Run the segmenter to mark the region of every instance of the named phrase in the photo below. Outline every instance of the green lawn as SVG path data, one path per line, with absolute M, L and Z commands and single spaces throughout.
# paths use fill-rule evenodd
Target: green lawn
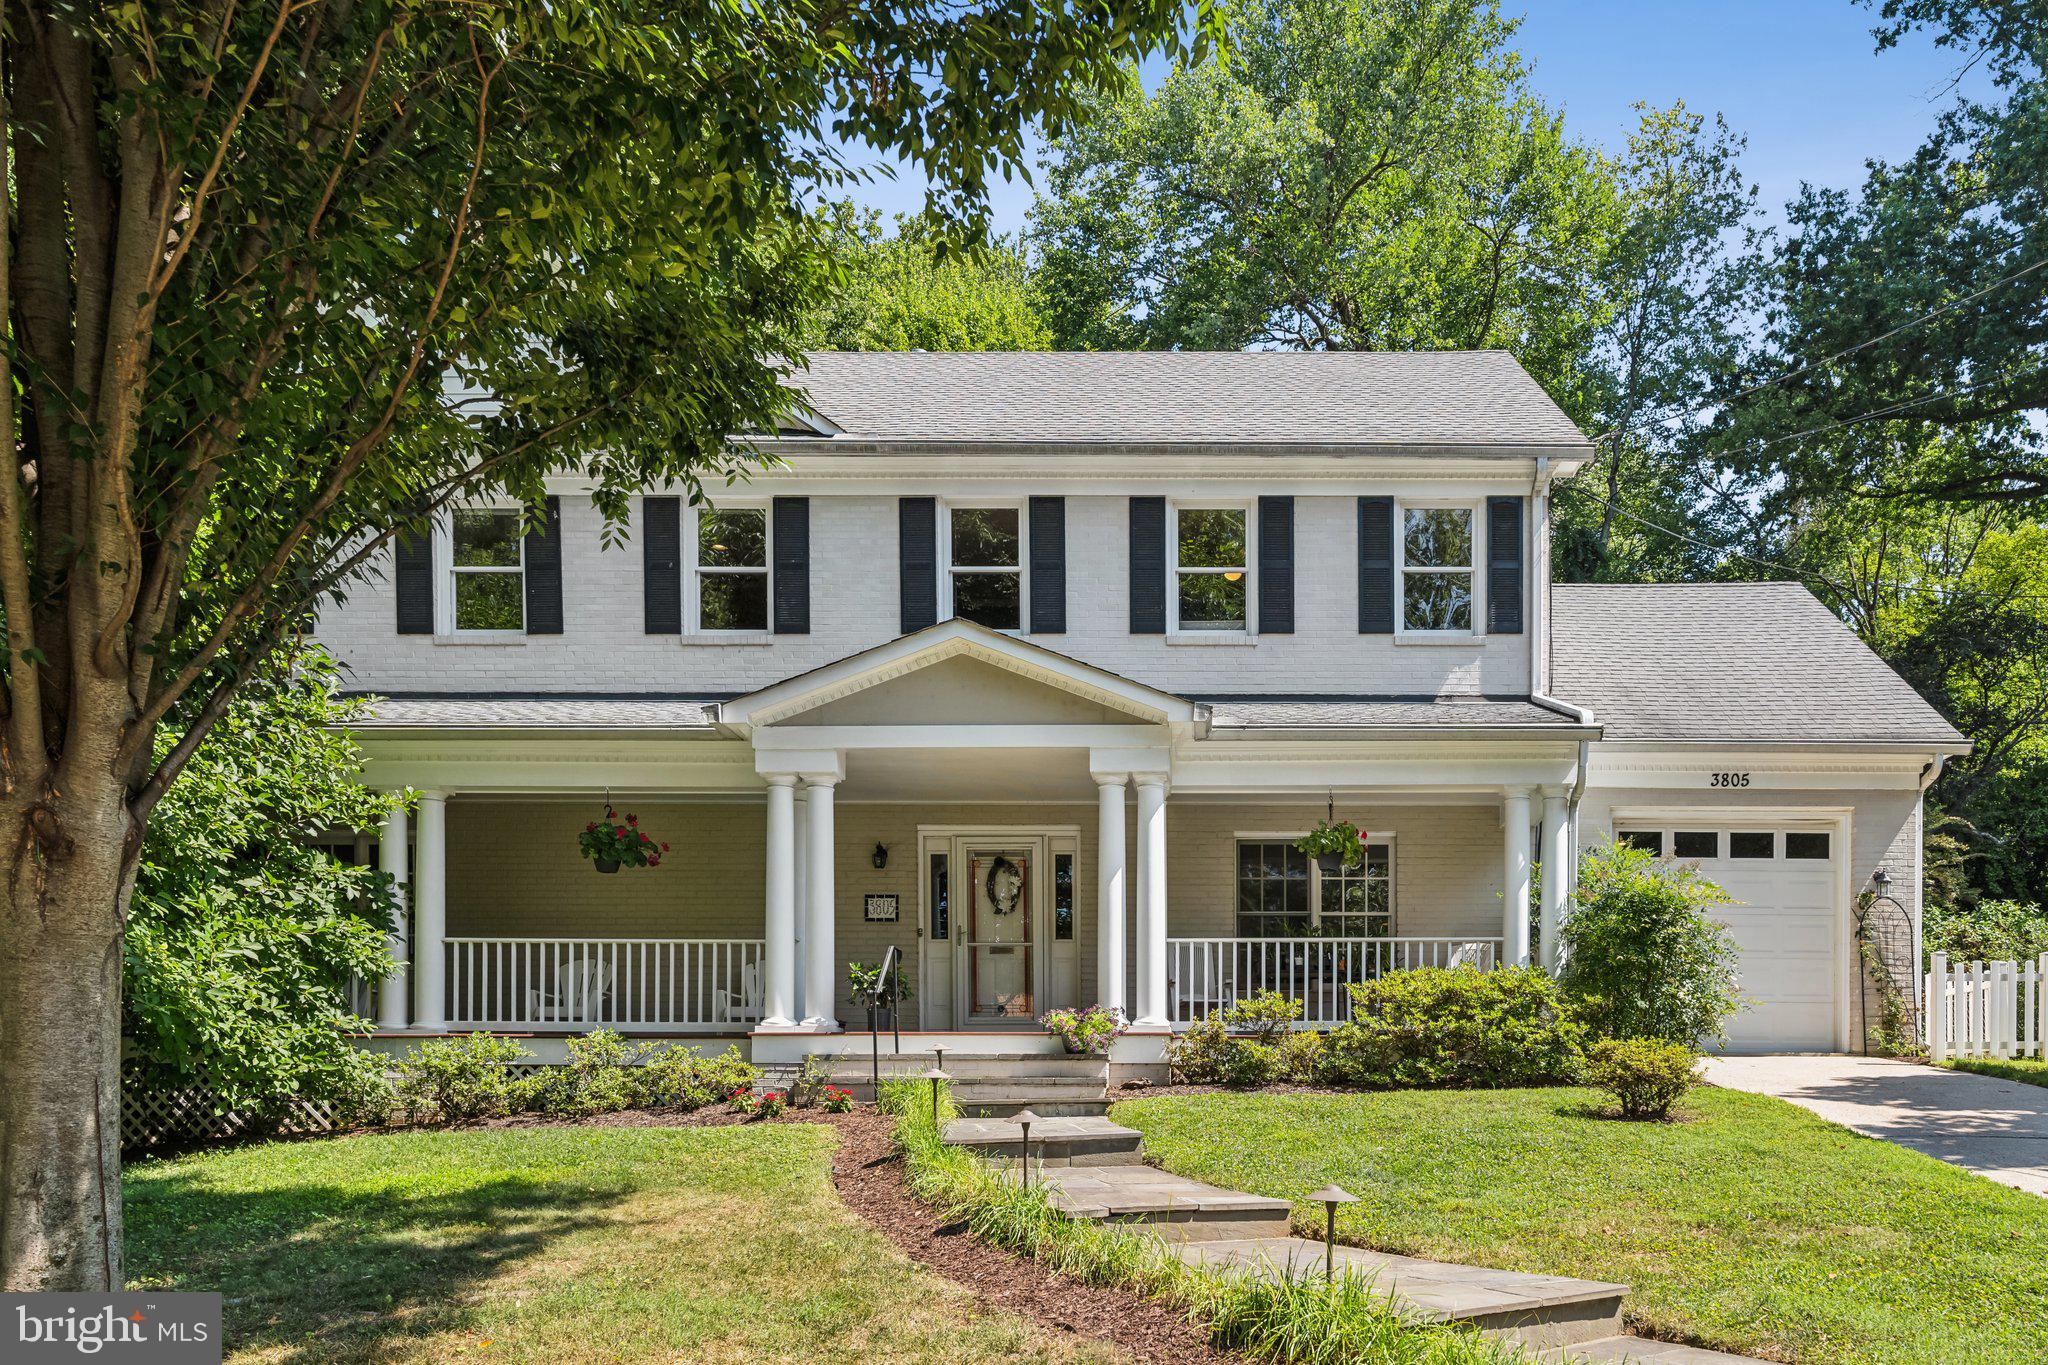
M 967 1291 L 914 1265 L 839 1202 L 828 1177 L 834 1132 L 819 1125 L 756 1125 L 707 1129 L 573 1128 L 393 1134 L 253 1147 L 131 1167 L 127 1179 L 128 1271 L 138 1287 L 224 1291 L 231 1360 L 292 1362 L 496 1360 L 595 1361 L 742 1360 L 1101 1361 L 1110 1353 L 1059 1342 L 1022 1319 L 978 1313 Z
M 2048 1200 L 1990 1182 L 1889 1144 L 1860 1137 L 1774 1099 L 1704 1088 L 1689 1099 L 1689 1122 L 1633 1124 L 1599 1117 L 1600 1096 L 1584 1089 L 1476 1092 L 1406 1092 L 1339 1097 L 1247 1095 L 1142 1098 L 1115 1105 L 1113 1118 L 1143 1131 L 1150 1156 L 1186 1175 L 1293 1200 L 1333 1180 L 1363 1198 L 1338 1219 L 1342 1239 L 1383 1249 L 1490 1266 L 1617 1280 L 1632 1285 L 1625 1312 L 1638 1330 L 1735 1351 L 1803 1362 L 1924 1362 L 2048 1360 Z
M 1957 1070 L 1976 1073 L 2016 1082 L 2048 1087 L 2048 1060 L 2032 1059 L 1950 1059 L 1943 1064 Z

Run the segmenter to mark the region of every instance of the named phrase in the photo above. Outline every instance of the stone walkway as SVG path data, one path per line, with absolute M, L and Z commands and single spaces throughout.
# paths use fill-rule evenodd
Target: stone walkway
M 1046 1188 L 1052 1206 L 1075 1218 L 1143 1226 L 1155 1229 L 1170 1254 L 1192 1264 L 1284 1277 L 1324 1274 L 1324 1244 L 1291 1235 L 1291 1203 L 1207 1184 L 1142 1163 L 1142 1134 L 1102 1118 L 1042 1118 L 1031 1127 L 1032 1181 Z M 1465 1266 L 1339 1245 L 1335 1255 L 1340 1266 L 1369 1278 L 1375 1290 L 1420 1320 L 1466 1325 L 1532 1349 L 1547 1361 L 1640 1361 L 1666 1365 L 1729 1365 L 1749 1358 L 1646 1340 L 1621 1333 L 1620 1312 L 1627 1285 Z M 961 1119 L 948 1126 L 945 1142 L 973 1150 L 998 1165 L 1008 1179 L 1022 1178 L 1020 1129 L 1009 1119 Z
M 1705 1063 L 1706 1078 L 1715 1085 L 1780 1098 L 1864 1135 L 1897 1143 L 2006 1185 L 2048 1196 L 2048 1088 L 1947 1069 L 1880 1058 L 1849 1056 L 1783 1055 L 1715 1057 Z

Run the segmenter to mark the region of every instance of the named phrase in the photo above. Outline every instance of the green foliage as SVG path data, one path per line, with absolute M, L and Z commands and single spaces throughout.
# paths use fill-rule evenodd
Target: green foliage
M 1269 1045 L 1278 1042 L 1303 1015 L 1303 1006 L 1301 1001 L 1277 991 L 1263 990 L 1232 1002 L 1222 1013 L 1223 1022 L 1231 1030 L 1248 1034 L 1256 1041 Z
M 371 1078 L 375 1064 L 344 1037 L 344 989 L 352 976 L 381 976 L 392 903 L 387 879 L 373 867 L 346 865 L 309 841 L 335 831 L 376 829 L 398 798 L 356 784 L 360 755 L 351 739 L 331 729 L 360 709 L 331 696 L 332 672 L 323 659 L 307 655 L 293 672 L 255 680 L 206 738 L 152 817 L 142 852 L 124 945 L 124 1019 L 132 1078 L 150 1086 L 202 1085 L 226 1105 L 247 1108 L 294 1096 L 333 1099 L 355 1095 Z
M 1068 1052 L 1074 1054 L 1099 1055 L 1106 1054 L 1114 1040 L 1126 1030 L 1127 1026 L 1120 1013 L 1095 1005 L 1084 1010 L 1070 1009 L 1052 1010 L 1038 1021 L 1050 1032 L 1061 1038 Z
M 1037 289 L 1022 250 L 1003 239 L 964 250 L 900 218 L 893 233 L 883 232 L 877 212 L 839 205 L 828 215 L 833 223 L 832 247 L 843 282 L 837 291 L 805 320 L 800 341 L 805 350 L 880 351 L 1016 351 L 1049 349 L 1054 338 L 1043 320 Z
M 1273 1045 L 1245 1038 L 1230 1038 L 1221 1055 L 1218 1079 L 1222 1084 L 1235 1088 L 1251 1088 L 1269 1084 L 1279 1078 L 1281 1071 L 1277 1050 Z
M 870 965 L 858 962 L 848 962 L 848 977 L 853 997 L 857 1000 L 863 1000 L 872 995 L 881 983 L 881 964 Z M 894 999 L 900 1003 L 914 998 L 914 988 L 905 968 L 900 964 L 896 970 L 894 984 Z
M 638 828 L 638 816 L 628 813 L 621 822 L 614 808 L 608 804 L 601 820 L 589 822 L 577 838 L 580 855 L 593 862 L 611 862 L 623 867 L 658 867 L 669 847 L 666 842 L 659 842 Z
M 1372 981 L 1352 985 L 1353 1017 L 1329 1034 L 1321 1069 L 1335 1083 L 1372 1088 L 1525 1086 L 1564 1083 L 1576 1076 L 1586 1035 L 1548 975 L 1535 968 L 1513 968 L 1488 971 L 1466 966 L 1393 972 Z
M 458 1038 L 428 1040 L 409 1050 L 391 1070 L 391 1088 L 397 1114 L 406 1121 L 418 1123 L 456 1123 L 506 1115 L 530 1097 L 515 1067 L 530 1060 L 531 1054 L 514 1040 L 475 1032 Z
M 1315 1030 L 1292 1030 L 1283 1034 L 1274 1045 L 1280 1078 L 1290 1083 L 1304 1086 L 1318 1084 L 1324 1077 L 1324 1058 L 1327 1042 L 1325 1034 Z
M 1314 828 L 1295 842 L 1294 847 L 1311 859 L 1333 854 L 1344 868 L 1362 866 L 1367 856 L 1365 840 L 1353 822 L 1319 820 Z
M 1923 939 L 1926 952 L 1945 952 L 1952 962 L 2002 961 L 2026 962 L 2048 952 L 2048 912 L 2041 907 L 2010 901 L 1986 901 L 1964 910 L 1931 901 L 1926 907 Z
M 1559 983 L 1579 1016 L 1599 1036 L 1657 1038 L 1694 1047 L 1722 1036 L 1724 1023 L 1741 1006 L 1735 976 L 1737 953 L 1730 934 L 1707 913 L 1730 898 L 1691 866 L 1612 841 L 1586 850 L 1581 857 L 1578 883 L 1561 936 L 1564 961 Z
M 1631 1038 L 1607 1038 L 1596 1043 L 1586 1057 L 1586 1078 L 1616 1099 L 1623 1117 L 1635 1120 L 1663 1120 L 1670 1117 L 1673 1107 L 1699 1079 L 1697 1054 L 1684 1045 L 1655 1039 Z

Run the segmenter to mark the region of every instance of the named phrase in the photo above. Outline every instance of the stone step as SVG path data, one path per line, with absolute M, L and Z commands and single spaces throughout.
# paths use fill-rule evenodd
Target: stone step
M 956 1095 L 955 1106 L 963 1118 L 1008 1118 L 1027 1109 L 1043 1118 L 1105 1116 L 1112 1102 L 1108 1097 L 1090 1098 L 1066 1098 L 1042 1095 L 1028 1098 L 1000 1100 L 965 1100 Z
M 948 1050 L 942 1068 L 956 1085 L 990 1079 L 1052 1078 L 1057 1079 L 1091 1078 L 1100 1083 L 1107 1083 L 1107 1061 L 1101 1057 L 1017 1053 L 1013 1054 L 958 1054 Z M 905 1077 L 920 1078 L 938 1062 L 934 1054 L 927 1052 L 881 1056 L 878 1065 L 883 1078 Z M 832 1072 L 834 1083 L 871 1080 L 876 1064 L 873 1058 L 847 1055 L 833 1060 Z
M 1533 1349 L 1571 1348 L 1575 1360 L 1577 1344 L 1612 1339 L 1618 1334 L 1625 1285 L 1448 1264 L 1340 1245 L 1334 1249 L 1337 1267 L 1369 1278 L 1374 1290 L 1425 1320 L 1469 1325 L 1490 1336 L 1508 1338 Z M 1325 1273 L 1323 1242 L 1288 1236 L 1171 1243 L 1173 1254 L 1193 1264 L 1259 1271 L 1285 1277 L 1320 1276 Z
M 1099 1117 L 1047 1117 L 1031 1126 L 1031 1156 L 1034 1167 L 1057 1168 L 1126 1165 L 1141 1161 L 1142 1134 Z M 1014 1168 L 1022 1154 L 1020 1126 L 1007 1118 L 960 1118 L 948 1124 L 942 1140 L 948 1145 L 963 1147 L 979 1155 Z
M 1567 1346 L 1557 1351 L 1544 1353 L 1541 1358 L 1547 1361 L 1594 1362 L 1631 1362 L 1637 1365 L 1746 1365 L 1759 1359 L 1696 1347 L 1627 1335 L 1614 1335 Z
M 1077 1219 L 1148 1226 L 1173 1242 L 1285 1237 L 1292 1209 L 1288 1201 L 1252 1195 L 1201 1183 L 1135 1162 L 1111 1164 L 1074 1164 L 1033 1169 L 1033 1180 L 1044 1182 L 1052 1207 Z M 1019 1178 L 1015 1167 L 1006 1169 L 1007 1178 Z

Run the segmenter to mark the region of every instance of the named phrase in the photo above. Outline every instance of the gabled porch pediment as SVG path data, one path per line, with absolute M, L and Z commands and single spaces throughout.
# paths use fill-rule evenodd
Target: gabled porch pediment
M 1023 640 L 958 619 L 947 621 L 720 705 L 720 724 L 750 730 L 787 725 L 923 727 L 1008 725 L 1077 727 L 1193 724 L 1200 718 L 1197 704 Z

